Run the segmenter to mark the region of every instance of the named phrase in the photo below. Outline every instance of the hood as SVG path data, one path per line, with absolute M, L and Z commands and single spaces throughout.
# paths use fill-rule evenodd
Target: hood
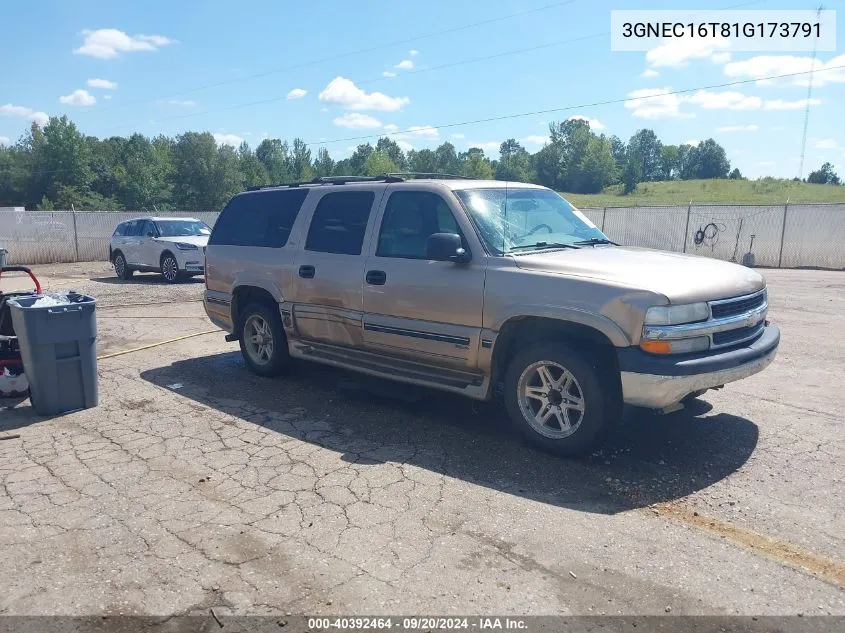
M 765 287 L 765 281 L 759 273 L 747 267 L 706 257 L 631 247 L 588 246 L 575 250 L 564 250 L 524 254 L 513 256 L 516 265 L 522 269 L 570 276 L 591 277 L 661 294 L 667 297 L 671 303 L 677 304 L 734 297 L 755 292 Z
M 208 235 L 200 235 L 196 236 L 184 236 L 162 237 L 156 238 L 162 242 L 176 243 L 176 242 L 193 244 L 199 247 L 203 247 L 207 245 L 209 237 Z

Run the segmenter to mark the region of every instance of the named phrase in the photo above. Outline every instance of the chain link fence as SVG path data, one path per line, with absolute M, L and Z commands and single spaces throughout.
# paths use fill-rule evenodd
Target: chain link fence
M 583 213 L 611 239 L 621 244 L 688 253 L 765 267 L 845 269 L 845 203 L 815 205 L 695 205 L 654 207 L 615 207 L 582 209 Z M 0 213 L 0 247 L 9 250 L 8 263 L 31 264 L 107 260 L 110 238 L 117 223 L 140 216 L 130 212 L 9 211 Z M 162 217 L 196 217 L 213 226 L 218 212 L 197 213 L 160 213 Z

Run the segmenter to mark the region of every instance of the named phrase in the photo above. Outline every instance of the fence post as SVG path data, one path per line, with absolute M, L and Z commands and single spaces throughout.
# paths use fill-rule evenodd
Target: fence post
M 689 226 L 691 211 L 692 202 L 688 206 L 688 211 L 686 219 L 686 224 L 684 236 L 683 252 L 686 253 L 687 241 L 688 243 Z
M 607 209 L 606 205 L 603 209 L 602 222 L 601 227 L 601 231 L 604 232 L 605 226 L 605 222 Z
M 79 262 L 78 234 L 77 230 L 77 226 L 76 215 L 75 210 L 72 211 L 73 229 L 74 236 L 75 256 L 75 262 Z
M 784 245 L 785 231 L 786 222 L 787 218 L 788 206 L 788 199 L 784 207 L 781 236 L 779 253 L 778 262 L 778 268 L 780 268 L 782 263 L 782 258 Z

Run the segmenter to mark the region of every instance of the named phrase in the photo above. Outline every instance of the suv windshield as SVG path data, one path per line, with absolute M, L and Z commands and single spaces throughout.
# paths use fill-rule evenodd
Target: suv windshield
M 165 220 L 156 222 L 160 237 L 208 236 L 212 232 L 208 225 L 201 221 L 191 220 Z
M 524 252 L 536 248 L 546 248 L 557 245 L 572 246 L 587 240 L 607 240 L 606 236 L 584 215 L 558 194 L 548 189 L 510 188 L 503 187 L 456 190 L 456 194 L 471 217 L 488 249 L 495 254 L 503 254 L 513 251 Z

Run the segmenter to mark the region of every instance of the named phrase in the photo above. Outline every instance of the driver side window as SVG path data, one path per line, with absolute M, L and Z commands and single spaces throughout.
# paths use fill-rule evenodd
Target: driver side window
M 389 197 L 382 221 L 377 245 L 376 256 L 415 259 L 428 259 L 426 253 L 428 238 L 434 233 L 455 233 L 463 237 L 450 208 L 440 195 L 430 192 L 394 191 Z

